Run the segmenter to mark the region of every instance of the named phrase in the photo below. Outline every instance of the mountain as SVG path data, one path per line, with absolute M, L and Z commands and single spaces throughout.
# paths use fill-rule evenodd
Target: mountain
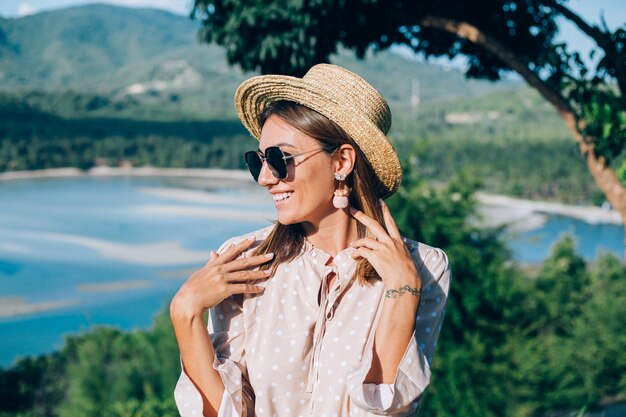
M 47 88 L 68 87 L 97 80 L 122 68 L 149 60 L 169 51 L 193 45 L 197 24 L 188 19 L 159 10 L 145 9 L 129 9 L 105 5 L 90 5 L 46 12 L 15 19 L 0 19 L 0 66 L 2 73 L 2 85 L 36 88 Z
M 213 109 L 212 114 L 231 114 L 233 94 L 238 84 L 250 74 L 243 74 L 238 68 L 227 65 L 223 48 L 214 45 L 198 44 L 195 37 L 199 22 L 161 10 L 128 8 L 97 4 L 46 12 L 15 19 L 0 19 L 0 90 L 28 90 L 59 91 L 70 89 L 78 91 L 96 92 L 117 97 L 131 96 L 153 102 L 164 98 L 184 103 L 184 108 Z M 518 83 L 508 82 L 490 83 L 485 81 L 467 80 L 459 70 L 445 70 L 440 66 L 409 60 L 395 53 L 387 52 L 371 55 L 364 61 L 357 61 L 351 53 L 343 52 L 330 59 L 362 75 L 383 93 L 392 105 L 408 106 L 412 99 L 418 98 L 421 103 L 434 100 L 478 97 L 497 90 L 517 87 Z

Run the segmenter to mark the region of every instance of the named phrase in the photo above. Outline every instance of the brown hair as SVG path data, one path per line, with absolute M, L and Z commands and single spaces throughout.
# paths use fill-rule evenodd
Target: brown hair
M 261 127 L 270 116 L 275 115 L 290 125 L 304 133 L 318 140 L 329 154 L 344 144 L 351 144 L 357 153 L 354 169 L 346 179 L 348 185 L 351 189 L 349 204 L 384 225 L 381 208 L 375 191 L 379 185 L 377 178 L 370 164 L 352 138 L 338 125 L 319 113 L 302 105 L 288 101 L 277 101 L 269 105 L 259 116 Z M 255 250 L 255 254 L 274 253 L 274 259 L 269 263 L 264 265 L 263 269 L 273 268 L 282 263 L 294 259 L 301 251 L 304 244 L 305 234 L 300 224 L 284 225 L 277 222 L 268 236 Z M 357 261 L 356 275 L 357 283 L 364 284 L 380 280 L 380 276 L 366 259 L 362 258 Z M 357 228 L 359 238 L 374 236 L 359 221 Z

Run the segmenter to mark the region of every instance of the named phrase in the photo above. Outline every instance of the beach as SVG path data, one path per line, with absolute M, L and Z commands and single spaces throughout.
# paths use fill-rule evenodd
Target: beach
M 480 204 L 479 212 L 483 215 L 483 225 L 488 226 L 499 226 L 507 223 L 513 230 L 527 230 L 540 227 L 545 223 L 548 215 L 557 215 L 576 219 L 592 225 L 605 224 L 622 225 L 622 220 L 617 211 L 593 206 L 578 206 L 552 202 L 525 200 L 502 195 L 497 195 L 477 191 L 476 196 Z
M 211 178 L 227 180 L 250 180 L 250 174 L 242 170 L 212 169 L 198 169 L 186 168 L 182 169 L 176 168 L 134 167 L 123 168 L 98 166 L 87 170 L 82 170 L 70 167 L 27 171 L 9 171 L 0 173 L 0 181 L 20 180 L 25 179 L 56 178 L 63 178 L 89 176 L 94 177 L 121 177 L 125 176 L 148 177 L 153 177 L 157 176 L 166 177 L 188 177 Z

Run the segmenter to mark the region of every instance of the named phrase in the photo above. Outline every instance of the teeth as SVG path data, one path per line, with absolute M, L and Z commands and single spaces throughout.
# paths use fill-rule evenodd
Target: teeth
M 290 197 L 293 193 L 289 192 L 290 193 L 282 193 L 273 195 L 274 202 L 275 201 L 281 201 L 286 199 Z

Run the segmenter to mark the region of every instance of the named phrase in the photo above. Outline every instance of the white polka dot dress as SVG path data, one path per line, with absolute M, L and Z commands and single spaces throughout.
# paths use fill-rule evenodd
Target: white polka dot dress
M 447 257 L 443 251 L 418 242 L 405 240 L 418 266 L 422 280 L 422 293 L 414 334 L 402 358 L 393 384 L 368 384 L 364 382 L 372 361 L 374 338 L 384 299 L 384 285 L 381 280 L 372 285 L 361 286 L 352 280 L 357 262 L 351 258 L 352 247 L 338 253 L 331 263 L 329 255 L 306 242 L 300 255 L 288 263 L 281 264 L 273 277 L 259 284 L 266 288 L 262 294 L 231 296 L 211 310 L 208 328 L 216 353 L 214 365 L 221 375 L 225 390 L 219 413 L 220 417 L 266 416 L 270 417 L 319 416 L 354 417 L 388 415 L 407 416 L 414 413 L 430 380 L 430 366 L 443 319 L 450 283 L 450 271 Z M 180 416 L 202 416 L 202 403 L 200 394 L 183 370 L 174 393 Z M 225 250 L 229 245 L 253 235 L 260 241 L 265 238 L 273 225 L 248 235 L 228 240 L 218 252 Z M 329 287 L 326 277 L 335 272 L 336 278 Z

